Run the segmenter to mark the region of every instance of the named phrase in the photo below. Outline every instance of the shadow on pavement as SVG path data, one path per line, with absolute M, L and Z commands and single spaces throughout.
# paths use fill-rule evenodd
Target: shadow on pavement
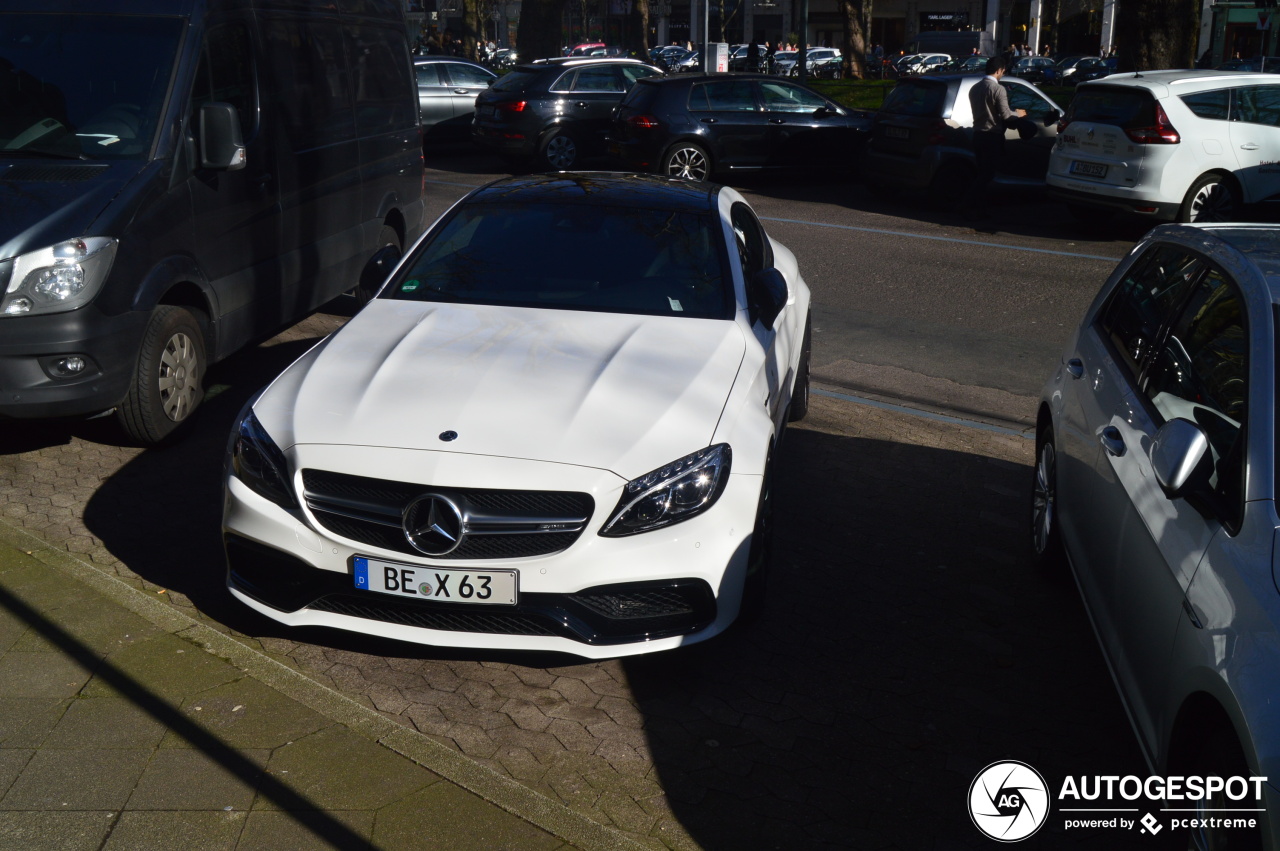
M 1070 576 L 1035 572 L 1024 554 L 1022 519 L 1028 499 L 1030 468 L 956 451 L 794 429 L 781 452 L 776 492 L 777 536 L 769 604 L 761 621 L 684 651 L 623 660 L 629 683 L 641 713 L 655 769 L 675 817 L 704 849 L 885 848 L 987 848 L 991 844 L 970 822 L 966 806 L 969 786 L 981 769 L 998 759 L 1018 759 L 1038 769 L 1055 793 L 1067 774 L 1146 774 L 1142 761 Z M 1065 833 L 1052 819 L 1027 847 L 1108 848 L 1115 835 Z

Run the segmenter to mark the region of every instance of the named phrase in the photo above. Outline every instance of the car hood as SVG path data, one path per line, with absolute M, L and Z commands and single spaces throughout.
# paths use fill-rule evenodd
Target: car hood
M 254 408 L 261 423 L 283 449 L 295 444 L 370 445 L 529 459 L 606 469 L 630 480 L 709 444 L 746 350 L 744 334 L 733 321 L 486 306 L 471 306 L 375 299 L 344 328 L 296 362 L 261 397 Z M 439 435 L 456 431 L 457 438 L 446 442 Z
M 89 235 L 117 235 L 91 232 L 94 222 L 105 207 L 142 168 L 142 164 L 134 162 L 98 163 L 80 163 L 0 157 L 0 259 L 5 259 L 73 237 Z

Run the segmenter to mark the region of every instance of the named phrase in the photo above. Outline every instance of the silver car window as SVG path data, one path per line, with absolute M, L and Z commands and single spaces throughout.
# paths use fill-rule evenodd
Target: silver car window
M 1183 248 L 1166 245 L 1159 245 L 1151 249 L 1130 268 L 1100 313 L 1098 321 L 1102 334 L 1113 346 L 1135 385 L 1140 377 L 1157 338 L 1171 318 L 1191 284 L 1196 281 L 1205 268 L 1204 261 L 1195 253 Z

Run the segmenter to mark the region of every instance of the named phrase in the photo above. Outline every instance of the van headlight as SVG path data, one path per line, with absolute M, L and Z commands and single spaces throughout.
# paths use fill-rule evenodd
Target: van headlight
M 64 241 L 52 246 L 0 261 L 0 284 L 3 288 L 3 296 L 0 300 L 0 317 L 53 313 L 73 310 L 88 304 L 97 294 L 111 269 L 118 243 L 115 239 L 103 237 L 86 237 Z
M 731 460 L 731 451 L 728 444 L 719 444 L 695 452 L 627 483 L 617 507 L 598 534 L 608 537 L 620 537 L 644 532 L 681 522 L 702 513 L 713 505 L 727 484 Z
M 298 503 L 292 492 L 287 462 L 284 455 L 250 410 L 237 424 L 231 447 L 231 468 L 234 475 L 253 491 L 268 500 L 284 508 L 298 508 Z

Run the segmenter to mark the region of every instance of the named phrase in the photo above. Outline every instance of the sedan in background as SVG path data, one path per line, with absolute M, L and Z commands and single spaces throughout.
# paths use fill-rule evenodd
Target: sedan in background
M 420 111 L 425 142 L 466 141 L 470 139 L 476 98 L 497 79 L 497 75 L 483 66 L 464 60 L 442 56 L 430 56 L 415 59 L 414 65 L 417 82 Z
M 1047 566 L 1068 562 L 1151 773 L 1166 777 L 1270 778 L 1231 794 L 1196 795 L 1188 784 L 1178 820 L 1160 814 L 1162 826 L 1173 826 L 1167 848 L 1280 848 L 1280 590 L 1280 517 L 1277 513 L 1278 316 L 1280 308 L 1280 229 L 1227 223 L 1213 226 L 1163 226 L 1152 231 L 1116 268 L 1069 341 L 1042 395 L 1038 413 L 1031 524 L 1033 550 Z M 1256 820 L 1256 828 L 1225 829 L 1222 822 Z
M 601 658 L 665 650 L 711 638 L 764 602 L 772 529 L 770 496 L 777 442 L 787 422 L 805 416 L 809 397 L 809 291 L 790 251 L 768 237 L 747 202 L 731 188 L 635 175 L 557 174 L 496 181 L 461 199 L 408 253 L 376 297 L 346 325 L 301 357 L 242 411 L 233 434 L 225 483 L 224 535 L 231 593 L 258 612 L 291 626 L 325 626 L 431 645 L 558 652 Z
M 1053 60 L 1047 57 L 1028 57 L 1019 58 L 1008 72 L 1008 76 L 1013 76 L 1035 84 L 1054 84 L 1056 80 L 1056 66 Z
M 618 107 L 609 137 L 611 153 L 621 158 L 628 169 L 654 172 L 683 179 L 702 180 L 736 171 L 768 169 L 819 169 L 844 173 L 854 168 L 871 122 L 871 113 L 844 108 L 799 83 L 768 76 L 743 74 L 656 78 L 638 81 Z

